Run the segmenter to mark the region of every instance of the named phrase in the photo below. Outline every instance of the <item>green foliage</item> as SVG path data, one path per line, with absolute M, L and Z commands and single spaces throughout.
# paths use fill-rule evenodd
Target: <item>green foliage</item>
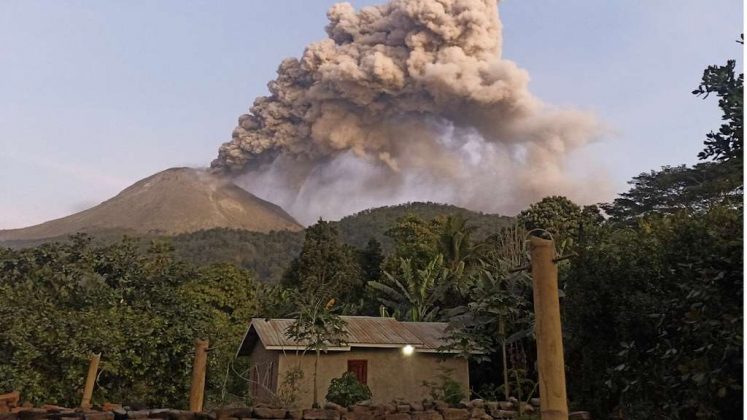
M 258 281 L 275 284 L 279 283 L 290 263 L 300 253 L 304 243 L 304 232 L 279 231 L 264 233 L 231 229 L 217 228 L 201 231 L 177 235 L 169 239 L 174 247 L 175 255 L 180 259 L 196 265 L 208 265 L 216 263 L 229 263 L 253 271 Z M 433 203 L 408 203 L 399 205 L 366 210 L 336 222 L 330 222 L 339 232 L 339 237 L 342 242 L 358 248 L 365 248 L 368 241 L 372 238 L 380 243 L 384 254 L 391 252 L 393 248 L 393 240 L 384 234 L 399 219 L 411 213 L 427 220 L 450 215 L 459 215 L 470 220 L 470 223 L 476 227 L 475 237 L 484 238 L 499 227 L 511 222 L 512 218 L 491 214 L 484 214 L 449 205 Z M 31 247 L 54 241 L 63 242 L 68 241 L 67 236 L 42 240 L 4 242 L 0 244 L 15 248 Z M 94 241 L 100 245 L 115 244 L 125 232 L 116 231 L 97 232 Z M 138 247 L 146 249 L 150 240 L 160 238 L 152 235 L 144 235 L 135 242 Z
M 503 390 L 503 386 L 493 383 L 485 383 L 480 385 L 479 389 L 473 393 L 477 396 L 477 397 L 486 401 L 505 401 L 505 395 Z
M 382 274 L 382 265 L 385 259 L 381 245 L 376 239 L 371 238 L 364 249 L 359 251 L 358 255 L 358 259 L 361 269 L 364 282 L 381 280 Z
M 714 206 L 723 205 L 734 207 L 741 205 L 743 198 L 743 181 L 741 168 L 733 161 L 725 162 L 708 162 L 689 167 L 682 165 L 673 167 L 665 166 L 661 170 L 642 173 L 629 182 L 631 189 L 623 193 L 610 204 L 603 205 L 604 210 L 615 222 L 633 224 L 641 217 L 653 214 L 673 214 L 681 211 L 696 212 L 704 212 Z
M 295 320 L 284 333 L 289 338 L 297 342 L 305 343 L 307 350 L 325 350 L 330 346 L 337 346 L 344 343 L 346 334 L 344 320 L 332 310 L 336 300 L 325 301 L 326 296 L 296 294 L 296 304 L 298 308 Z
M 30 402 L 76 405 L 79 401 L 90 354 L 102 352 L 101 372 L 93 403 L 108 401 L 179 407 L 186 405 L 195 337 L 209 338 L 217 350 L 211 354 L 209 371 L 222 370 L 234 350 L 253 303 L 253 280 L 244 270 L 215 267 L 199 270 L 175 259 L 168 243 L 155 242 L 146 251 L 129 239 L 103 247 L 92 247 L 90 239 L 79 234 L 66 243 L 47 244 L 37 248 L 0 251 L 0 294 L 3 300 L 0 308 L 0 389 L 17 389 Z M 218 398 L 223 384 L 211 373 L 207 384 L 208 399 Z
M 606 416 L 614 410 L 629 418 L 740 418 L 742 413 L 743 327 L 743 157 L 743 76 L 734 77 L 735 61 L 729 61 L 726 66 L 709 66 L 695 95 L 717 94 L 724 121 L 718 132 L 707 134 L 706 148 L 698 157 L 717 161 L 698 164 L 693 167 L 665 167 L 661 171 L 642 174 L 631 182 L 633 188 L 604 209 L 613 220 L 588 232 L 577 248 L 578 255 L 567 272 L 566 301 L 564 307 L 567 365 L 576 367 L 568 371 L 569 397 L 598 416 Z
M 370 399 L 372 394 L 368 386 L 359 382 L 354 374 L 350 372 L 346 372 L 339 378 L 333 378 L 328 389 L 326 400 L 340 405 L 344 407 L 349 407 L 356 403 Z
M 525 273 L 520 272 L 505 276 L 497 275 L 486 269 L 480 271 L 475 275 L 473 284 L 469 291 L 468 303 L 449 310 L 448 344 L 447 349 L 458 350 L 464 355 L 479 361 L 487 361 L 503 346 L 531 336 L 533 331 L 533 315 L 531 311 L 531 284 Z
M 423 386 L 429 389 L 430 396 L 435 400 L 441 400 L 446 402 L 452 406 L 456 406 L 465 399 L 467 396 L 464 390 L 459 382 L 453 379 L 453 369 L 447 369 L 440 366 L 436 381 L 423 381 Z
M 407 277 L 407 270 L 403 268 L 403 260 L 409 261 L 409 269 L 414 273 L 419 270 L 428 269 L 437 258 L 442 260 L 444 278 L 442 282 L 447 286 L 436 299 L 448 300 L 455 303 L 460 302 L 466 279 L 465 274 L 470 272 L 480 259 L 484 242 L 474 240 L 473 235 L 477 228 L 461 215 L 443 215 L 427 220 L 411 214 L 400 219 L 385 233 L 396 242 L 393 252 L 385 261 L 383 265 L 385 272 L 401 277 Z M 385 275 L 384 281 L 392 282 Z
M 288 338 L 300 343 L 305 343 L 307 349 L 315 352 L 315 360 L 313 376 L 313 407 L 319 407 L 317 377 L 320 352 L 327 349 L 331 346 L 338 346 L 344 344 L 347 333 L 345 329 L 345 322 L 340 316 L 333 312 L 335 302 L 334 298 L 325 302 L 328 296 L 322 289 L 314 289 L 315 293 L 297 294 L 296 303 L 299 310 L 294 321 L 284 333 Z
M 229 264 L 218 264 L 200 268 L 199 274 L 181 287 L 187 301 L 195 304 L 199 310 L 204 325 L 202 335 L 210 339 L 212 349 L 208 358 L 208 369 L 211 373 L 207 378 L 207 403 L 211 405 L 219 405 L 226 402 L 226 398 L 231 397 L 232 403 L 243 402 L 246 394 L 246 384 L 240 377 L 232 373 L 248 366 L 248 360 L 234 360 L 236 349 L 246 332 L 246 327 L 250 319 L 257 316 L 263 310 L 259 305 L 262 286 L 258 283 L 248 271 Z
M 363 288 L 362 276 L 355 249 L 341 242 L 336 228 L 328 222 L 321 220 L 307 229 L 303 248 L 299 256 L 293 261 L 282 282 L 286 288 L 295 288 L 312 294 L 323 292 L 330 298 L 334 298 L 349 302 L 357 299 Z
M 401 259 L 408 259 L 418 268 L 425 267 L 438 253 L 438 238 L 440 233 L 441 223 L 436 219 L 426 220 L 413 214 L 408 214 L 402 218 L 398 219 L 394 225 L 386 231 L 386 235 L 394 241 L 394 249 L 391 257 L 386 265 L 388 270 L 394 261 L 397 265 Z
M 449 349 L 458 350 L 464 355 L 479 361 L 487 361 L 503 346 L 525 338 L 531 335 L 533 318 L 531 303 L 531 280 L 525 271 L 508 272 L 526 263 L 523 245 L 526 233 L 520 226 L 505 227 L 484 243 L 485 251 L 480 260 L 480 265 L 469 277 L 469 287 L 464 291 L 465 303 L 454 307 L 448 311 L 449 326 L 448 331 Z
M 608 413 L 618 404 L 631 418 L 640 416 L 677 418 L 706 417 L 731 418 L 741 411 L 742 333 L 742 213 L 729 208 L 715 208 L 702 215 L 679 214 L 672 216 L 654 216 L 643 219 L 634 229 L 604 229 L 594 237 L 574 263 L 569 275 L 565 313 L 565 324 L 568 334 L 567 361 L 579 368 L 568 371 L 572 397 L 599 413 Z
M 529 372 L 525 369 L 519 368 L 512 368 L 508 370 L 508 375 L 514 382 L 511 390 L 516 396 L 517 400 L 526 403 L 534 396 L 538 386 L 538 382 L 534 380 L 529 376 Z M 519 409 L 520 414 L 524 414 L 523 409 Z
M 476 229 L 474 225 L 468 224 L 468 220 L 459 215 L 447 217 L 443 220 L 437 241 L 438 249 L 450 270 L 455 271 L 468 264 L 470 265 L 477 259 L 481 244 L 474 244 L 472 236 Z
M 281 407 L 291 408 L 295 408 L 302 393 L 300 383 L 304 376 L 304 370 L 299 366 L 295 366 L 285 371 L 282 381 L 278 387 L 276 395 L 277 401 L 277 405 Z
M 368 283 L 368 288 L 378 295 L 379 302 L 387 308 L 393 311 L 393 316 L 399 319 L 416 322 L 437 320 L 439 315 L 439 300 L 443 298 L 449 286 L 448 280 L 451 271 L 444 266 L 443 257 L 439 254 L 429 262 L 425 268 L 420 270 L 413 267 L 412 260 L 401 258 L 399 269 L 395 274 L 384 272 L 384 280 L 377 282 L 373 281 Z
M 700 159 L 712 158 L 719 161 L 734 160 L 743 161 L 743 155 L 743 74 L 735 75 L 736 60 L 728 60 L 725 66 L 709 66 L 704 71 L 701 83 L 692 93 L 706 98 L 713 93 L 719 98 L 718 104 L 723 114 L 721 119 L 725 121 L 721 126 L 718 132 L 711 132 L 706 135 L 705 144 L 706 148 L 698 155 Z M 743 44 L 743 35 L 741 35 L 738 43 Z
M 372 237 L 381 243 L 385 252 L 390 253 L 395 247 L 394 238 L 385 234 L 386 231 L 396 225 L 398 221 L 411 215 L 423 220 L 431 220 L 438 217 L 459 216 L 470 221 L 476 228 L 474 236 L 478 238 L 484 238 L 499 228 L 512 223 L 512 218 L 493 214 L 486 214 L 472 211 L 451 205 L 426 202 L 414 202 L 393 206 L 388 206 L 365 210 L 354 215 L 345 217 L 336 223 L 342 237 L 345 242 L 360 248 L 365 246 L 366 242 Z
M 181 259 L 197 265 L 207 265 L 217 263 L 229 263 L 253 271 L 259 281 L 270 283 L 278 283 L 291 260 L 298 255 L 302 248 L 304 236 L 303 232 L 278 231 L 268 233 L 252 232 L 242 230 L 224 229 L 212 229 L 174 236 L 172 241 L 177 256 Z
M 545 230 L 550 233 L 557 244 L 562 246 L 562 243 L 568 240 L 577 240 L 582 234 L 586 225 L 596 225 L 603 220 L 596 206 L 587 206 L 582 208 L 565 197 L 561 196 L 551 196 L 545 198 L 519 213 L 517 217 L 519 224 L 528 232 L 537 229 Z
M 461 355 L 479 363 L 476 377 L 482 380 L 494 381 L 498 378 L 489 374 L 490 366 L 499 365 L 503 375 L 501 388 L 502 398 L 508 398 L 512 389 L 519 390 L 509 384 L 509 361 L 507 357 L 507 348 L 521 341 L 531 340 L 533 331 L 533 314 L 531 308 L 531 283 L 526 271 L 508 272 L 526 263 L 523 247 L 525 232 L 522 228 L 516 226 L 503 229 L 485 242 L 486 251 L 481 258 L 480 268 L 470 274 L 463 304 L 454 307 L 448 311 L 447 344 L 444 349 L 459 351 Z
M 262 303 L 256 317 L 271 318 L 286 318 L 291 316 L 297 312 L 296 302 L 298 291 L 295 289 L 289 289 L 285 288 L 280 285 L 270 285 L 259 288 L 258 292 L 258 296 L 257 300 Z

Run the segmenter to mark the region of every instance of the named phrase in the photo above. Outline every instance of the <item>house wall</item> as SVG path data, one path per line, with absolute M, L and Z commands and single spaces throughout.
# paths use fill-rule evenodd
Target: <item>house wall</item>
M 442 372 L 438 368 L 452 369 L 451 377 L 460 383 L 467 395 L 469 390 L 469 376 L 467 359 L 450 357 L 445 360 L 440 359 L 440 355 L 432 353 L 415 353 L 406 357 L 399 348 L 387 349 L 368 349 L 354 348 L 350 351 L 321 353 L 318 370 L 318 385 L 319 401 L 323 404 L 331 380 L 341 376 L 347 369 L 347 360 L 367 360 L 367 384 L 371 390 L 373 402 L 390 402 L 397 397 L 409 401 L 419 401 L 429 395 L 429 389 L 421 385 L 424 381 L 437 381 L 437 376 Z M 314 354 L 303 355 L 293 352 L 279 353 L 278 368 L 279 379 L 281 382 L 285 371 L 300 364 L 304 372 L 301 389 L 304 391 L 300 398 L 299 406 L 303 408 L 310 407 L 313 402 L 313 384 Z
M 255 403 L 260 402 L 271 402 L 274 395 L 277 389 L 279 366 L 279 352 L 266 350 L 261 344 L 256 344 L 249 355 L 250 367 L 249 377 L 251 380 L 249 387 L 249 392 Z

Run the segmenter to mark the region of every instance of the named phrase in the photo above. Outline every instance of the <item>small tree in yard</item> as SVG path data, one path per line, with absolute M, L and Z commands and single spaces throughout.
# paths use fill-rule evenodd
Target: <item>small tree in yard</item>
M 332 311 L 335 302 L 333 298 L 327 300 L 322 293 L 309 295 L 298 300 L 299 311 L 297 320 L 292 323 L 285 332 L 287 337 L 305 345 L 307 350 L 315 351 L 315 357 L 313 377 L 313 408 L 319 408 L 317 378 L 318 364 L 321 351 L 325 351 L 331 346 L 343 345 L 346 334 L 344 320 Z

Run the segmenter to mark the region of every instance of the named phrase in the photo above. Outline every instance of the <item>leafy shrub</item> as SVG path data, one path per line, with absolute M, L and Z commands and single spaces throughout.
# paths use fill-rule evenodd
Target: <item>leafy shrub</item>
M 326 396 L 326 400 L 340 405 L 346 407 L 350 406 L 358 402 L 371 399 L 371 392 L 367 385 L 360 383 L 357 379 L 354 374 L 350 372 L 346 372 L 339 378 L 332 379 Z
M 455 406 L 467 397 L 466 396 L 465 392 L 462 388 L 461 384 L 452 378 L 453 369 L 438 368 L 441 373 L 437 377 L 440 382 L 430 381 L 423 381 L 423 386 L 429 388 L 430 396 L 435 400 L 441 400 L 447 402 L 450 406 Z
M 487 401 L 502 401 L 505 399 L 505 395 L 503 391 L 504 386 L 500 384 L 490 383 L 483 383 L 475 393 L 478 397 Z
M 304 372 L 298 365 L 286 371 L 283 380 L 278 388 L 277 395 L 277 403 L 282 407 L 288 407 L 292 408 L 295 407 L 302 392 L 300 382 L 304 376 Z

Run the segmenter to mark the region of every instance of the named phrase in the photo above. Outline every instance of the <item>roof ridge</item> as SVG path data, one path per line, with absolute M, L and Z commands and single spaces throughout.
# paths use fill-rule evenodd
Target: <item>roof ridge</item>
M 345 345 L 334 350 L 349 351 L 351 347 L 362 348 L 398 348 L 407 345 L 411 345 L 422 351 L 434 352 L 446 345 L 447 338 L 446 329 L 449 323 L 441 322 L 422 322 L 400 321 L 392 317 L 362 316 L 350 316 L 346 315 L 342 317 L 345 322 L 345 330 L 347 334 Z M 244 354 L 259 342 L 268 350 L 291 349 L 304 347 L 304 343 L 298 342 L 286 336 L 287 328 L 296 320 L 291 318 L 253 318 L 241 346 L 240 351 Z

